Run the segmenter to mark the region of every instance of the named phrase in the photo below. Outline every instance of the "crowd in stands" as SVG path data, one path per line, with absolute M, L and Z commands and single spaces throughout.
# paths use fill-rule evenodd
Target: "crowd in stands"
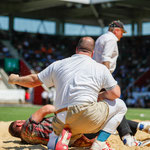
M 10 59 L 11 55 L 9 51 L 8 47 L 6 47 L 0 40 L 0 59 L 8 58 L 9 57 Z
M 115 77 L 119 79 L 120 84 L 123 90 L 130 86 L 131 85 L 145 72 L 149 70 L 150 70 L 150 50 L 149 52 L 150 42 L 149 37 L 125 37 L 118 43 L 119 45 L 120 54 L 119 57 L 117 64 L 118 64 L 116 71 Z
M 5 62 L 4 64 L 4 59 L 7 58 L 11 58 L 12 57 L 9 51 L 8 47 L 6 47 L 0 40 L 0 67 L 3 68 L 4 68 Z
M 42 99 L 42 103 L 43 105 L 48 104 L 53 104 L 53 103 L 55 100 L 56 95 L 56 91 L 54 87 L 52 87 L 48 90 L 51 90 L 49 92 L 44 90 L 41 94 Z
M 118 65 L 115 73 L 115 77 L 118 81 L 122 89 L 124 96 L 123 94 L 123 99 L 125 100 L 128 107 L 141 107 L 145 108 L 150 107 L 150 96 L 149 94 L 136 97 L 134 94 L 135 93 L 143 93 L 150 92 L 150 88 L 149 85 L 150 77 L 148 81 L 147 79 L 147 84 L 143 86 L 139 86 L 134 84 L 137 79 L 150 69 L 150 50 L 149 52 L 150 43 L 149 36 L 145 36 L 141 37 L 126 37 L 121 40 L 118 44 L 119 44 L 120 56 L 119 54 Z
M 132 86 L 137 79 L 144 73 L 150 69 L 150 50 L 149 52 L 150 43 L 149 36 L 143 36 L 141 37 L 125 37 L 118 43 L 119 49 L 119 56 L 117 64 L 117 68 L 114 74 L 115 79 L 117 80 L 122 89 L 123 93 L 122 97 L 126 102 L 128 106 L 135 107 L 150 107 L 149 100 L 150 102 L 150 96 L 148 95 L 137 98 L 133 97 L 133 92 L 137 92 L 150 91 L 150 87 L 147 86 L 143 87 Z M 71 37 L 55 36 L 36 34 L 14 32 L 13 34 L 12 45 L 17 49 L 19 54 L 35 71 L 35 72 L 39 72 L 49 65 L 55 61 L 68 57 L 75 53 L 75 48 L 78 41 L 80 37 Z M 8 51 L 7 47 L 1 46 L 0 42 L 0 48 L 3 53 L 7 55 Z M 95 40 L 98 37 L 94 37 Z
M 41 71 L 43 69 L 53 62 L 60 59 L 64 58 L 63 54 L 65 54 L 64 51 L 60 50 L 59 51 L 61 44 L 60 46 L 58 39 L 57 41 L 57 37 L 47 37 L 46 35 L 42 36 L 39 34 L 35 35 L 23 33 L 15 33 L 14 39 L 13 37 L 12 43 L 17 50 L 20 55 L 21 56 L 25 59 L 27 63 L 29 63 L 32 67 L 37 72 Z M 57 42 L 58 40 L 58 44 Z M 65 47 L 64 48 L 65 50 Z
M 126 91 L 126 95 L 125 97 L 127 98 L 125 98 L 127 106 L 130 107 L 139 107 L 146 108 L 150 108 L 150 84 L 147 86 L 143 86 L 141 87 L 137 86 L 133 86 L 127 89 Z

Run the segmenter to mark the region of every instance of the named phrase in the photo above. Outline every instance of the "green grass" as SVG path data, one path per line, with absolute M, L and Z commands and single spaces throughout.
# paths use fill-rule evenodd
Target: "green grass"
M 126 118 L 130 120 L 136 120 L 134 119 L 139 120 L 150 120 L 150 109 L 149 108 L 145 109 L 137 108 L 128 108 L 127 115 L 126 113 Z
M 0 107 L 0 121 L 8 121 L 21 120 L 25 120 L 30 117 L 33 113 L 41 107 L 42 106 L 35 106 L 31 107 Z M 132 120 L 150 120 L 150 109 L 147 109 L 129 108 L 127 114 L 126 113 L 126 118 Z
M 21 120 L 25 120 L 29 118 L 33 113 L 41 107 L 42 106 L 35 106 L 31 107 L 0 107 L 0 121 L 8 121 Z

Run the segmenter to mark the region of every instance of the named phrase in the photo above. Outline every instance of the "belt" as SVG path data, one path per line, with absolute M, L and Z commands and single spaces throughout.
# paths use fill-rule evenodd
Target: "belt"
M 64 108 L 62 108 L 56 111 L 55 114 L 55 115 L 61 112 L 67 111 L 69 109 L 66 107 Z

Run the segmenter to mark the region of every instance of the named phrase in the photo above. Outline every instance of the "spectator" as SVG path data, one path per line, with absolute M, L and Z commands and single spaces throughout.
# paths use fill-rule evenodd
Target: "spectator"
M 45 105 L 49 103 L 48 92 L 47 91 L 43 91 L 41 95 L 42 99 L 42 104 Z

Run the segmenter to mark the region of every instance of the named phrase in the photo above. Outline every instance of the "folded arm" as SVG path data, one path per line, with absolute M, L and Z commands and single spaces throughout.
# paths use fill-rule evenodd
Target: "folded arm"
M 112 89 L 100 92 L 98 96 L 98 101 L 106 99 L 112 100 L 116 100 L 115 99 L 120 97 L 121 93 L 120 87 L 117 85 L 115 85 Z

